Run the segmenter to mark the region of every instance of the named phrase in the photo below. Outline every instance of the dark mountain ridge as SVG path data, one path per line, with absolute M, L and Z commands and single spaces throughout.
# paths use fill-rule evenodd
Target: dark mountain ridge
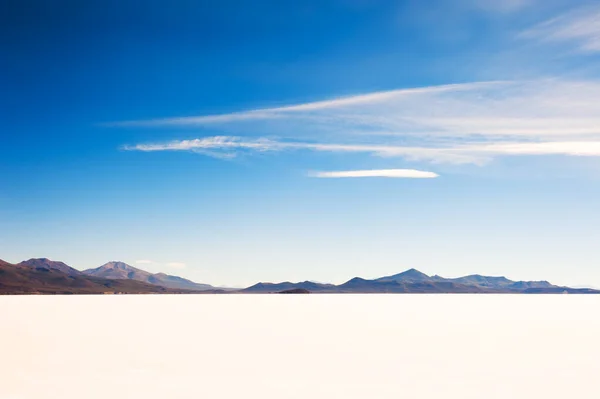
M 417 282 L 430 281 L 433 279 L 425 274 L 413 268 L 395 275 L 383 277 L 374 280 L 372 281 L 383 282 L 399 281 L 404 282 Z
M 80 271 L 73 268 L 60 261 L 53 261 L 46 258 L 34 258 L 27 260 L 20 263 L 17 265 L 29 267 L 36 269 L 57 270 L 69 275 L 74 276 L 79 276 L 82 274 Z
M 332 284 L 325 284 L 308 281 L 296 283 L 287 282 L 277 283 L 258 283 L 240 291 L 243 292 L 253 293 L 276 292 L 294 290 L 307 290 L 311 292 L 335 292 L 336 286 Z
M 317 293 L 566 293 L 600 293 L 600 291 L 591 289 L 578 289 L 553 285 L 546 281 L 513 281 L 503 276 L 497 277 L 474 275 L 456 278 L 444 278 L 438 275 L 430 276 L 415 269 L 410 269 L 400 273 L 371 280 L 355 277 L 340 285 L 320 284 L 309 286 L 309 282 L 295 283 L 287 282 L 274 284 L 270 283 L 260 283 L 240 291 L 248 293 L 264 293 L 279 292 L 283 290 L 289 290 L 302 289 Z

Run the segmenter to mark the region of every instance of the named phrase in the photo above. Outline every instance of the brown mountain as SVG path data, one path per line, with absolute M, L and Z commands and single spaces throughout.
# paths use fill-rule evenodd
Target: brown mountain
M 82 275 L 80 271 L 73 268 L 60 261 L 53 261 L 46 258 L 35 258 L 19 263 L 20 266 L 25 266 L 30 267 L 36 269 L 57 270 L 69 275 L 73 276 L 77 276 Z
M 207 284 L 201 284 L 176 276 L 168 275 L 164 273 L 159 273 L 153 274 L 143 270 L 134 267 L 122 262 L 113 261 L 96 268 L 82 271 L 86 276 L 100 277 L 108 279 L 113 279 L 134 280 L 157 285 L 169 288 L 201 291 L 208 290 L 213 290 L 217 288 Z
M 97 268 L 89 269 L 83 271 L 83 274 L 90 276 L 100 277 L 112 279 L 129 279 L 143 281 L 150 277 L 152 274 L 148 272 L 118 261 L 111 261 Z
M 0 260 L 0 294 L 91 294 L 124 293 L 128 294 L 169 293 L 189 293 L 193 291 L 172 289 L 133 280 L 124 280 L 110 279 L 88 276 L 81 273 L 73 275 L 64 272 L 57 269 L 43 266 L 33 267 L 23 264 L 14 265 Z

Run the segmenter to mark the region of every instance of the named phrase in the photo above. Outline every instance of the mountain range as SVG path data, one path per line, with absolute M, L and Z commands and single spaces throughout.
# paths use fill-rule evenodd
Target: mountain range
M 584 288 L 573 288 L 554 285 L 546 281 L 513 281 L 504 277 L 494 277 L 478 275 L 472 275 L 456 278 L 446 278 L 436 275 L 430 276 L 415 269 L 410 269 L 401 273 L 370 280 L 356 277 L 340 285 L 328 284 L 307 281 L 296 283 L 289 282 L 273 283 L 260 282 L 248 288 L 234 290 L 215 287 L 208 284 L 197 283 L 180 277 L 161 273 L 154 274 L 117 261 L 109 262 L 97 268 L 80 271 L 63 263 L 43 258 L 38 258 L 13 264 L 0 260 L 0 294 L 156 294 L 229 293 L 398 293 L 515 293 L 528 294 L 561 293 L 600 294 L 599 290 Z
M 42 262 L 35 262 L 35 266 L 29 266 L 26 261 L 15 265 L 0 260 L 0 294 L 104 294 L 127 293 L 135 294 L 158 293 L 185 293 L 189 291 L 171 289 L 134 280 L 114 280 L 88 276 L 76 271 L 66 269 L 67 273 Z
M 112 261 L 97 268 L 84 270 L 82 273 L 88 276 L 99 277 L 110 279 L 128 279 L 140 281 L 169 288 L 178 289 L 185 289 L 198 291 L 212 290 L 216 288 L 207 284 L 201 284 L 176 276 L 168 275 L 164 273 L 159 273 L 153 274 L 118 261 Z
M 68 294 L 147 293 L 180 293 L 219 292 L 219 289 L 207 284 L 199 284 L 183 278 L 162 273 L 153 274 L 126 264 L 122 262 L 110 262 L 97 268 L 80 271 L 61 262 L 51 260 L 44 258 L 26 260 L 14 265 L 0 260 L 0 294 L 25 294 L 29 293 Z
M 269 293 L 276 292 L 305 291 L 317 293 L 566 293 L 600 293 L 600 291 L 585 288 L 581 289 L 557 286 L 545 281 L 513 281 L 503 277 L 493 277 L 477 275 L 473 275 L 457 278 L 444 278 L 440 276 L 429 276 L 415 269 L 410 269 L 401 273 L 371 280 L 356 277 L 340 285 L 325 284 L 308 281 L 297 283 L 286 282 L 274 284 L 270 283 L 259 283 L 243 290 L 246 293 Z

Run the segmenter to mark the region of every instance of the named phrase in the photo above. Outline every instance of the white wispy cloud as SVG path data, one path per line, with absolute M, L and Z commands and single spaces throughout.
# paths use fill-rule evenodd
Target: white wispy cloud
M 325 152 L 365 153 L 381 157 L 401 157 L 408 160 L 460 164 L 483 164 L 499 156 L 536 155 L 600 156 L 600 83 L 595 81 L 565 81 L 558 78 L 532 81 L 508 82 L 484 82 L 372 93 L 338 99 L 225 114 L 138 122 L 130 122 L 155 126 L 189 125 L 202 129 L 204 125 L 235 133 L 186 140 L 128 145 L 122 149 L 133 151 L 190 151 L 222 158 L 232 158 L 242 153 L 302 150 Z
M 535 39 L 546 42 L 561 42 L 570 43 L 576 46 L 580 51 L 587 52 L 600 52 L 600 7 L 584 7 L 563 15 L 544 22 L 522 33 L 523 37 Z
M 162 144 L 140 144 L 132 146 L 124 146 L 123 149 L 128 150 L 136 150 L 149 152 L 152 151 L 162 151 L 169 150 L 174 151 L 183 150 L 187 151 L 192 150 L 215 149 L 241 149 L 245 148 L 260 151 L 267 151 L 272 149 L 277 144 L 267 139 L 260 139 L 253 141 L 242 141 L 239 137 L 217 136 L 199 139 L 175 141 Z
M 172 141 L 167 143 L 149 144 L 141 144 L 123 147 L 124 150 L 149 152 L 156 151 L 187 151 L 204 153 L 207 149 L 213 154 L 226 157 L 235 157 L 238 150 L 254 149 L 260 151 L 306 150 L 329 152 L 367 153 L 383 157 L 402 157 L 414 160 L 423 160 L 437 162 L 460 163 L 482 163 L 486 159 L 479 158 L 468 153 L 450 148 L 434 148 L 399 146 L 379 144 L 348 144 L 326 143 L 291 142 L 277 141 L 265 138 L 260 138 L 254 141 L 237 137 L 218 136 L 192 140 Z
M 504 82 L 496 81 L 459 84 L 455 84 L 376 92 L 352 96 L 285 106 L 252 110 L 216 115 L 207 115 L 156 119 L 150 120 L 115 122 L 107 125 L 116 126 L 156 126 L 203 125 L 242 121 L 280 118 L 290 114 L 341 108 L 371 104 L 379 104 L 408 97 L 448 92 L 457 92 L 490 86 L 500 85 Z
M 226 144 L 222 146 L 218 145 L 219 140 L 212 138 L 179 141 L 162 144 L 142 144 L 135 146 L 125 147 L 126 150 L 149 151 L 201 151 L 207 148 L 212 149 L 214 153 L 221 151 L 235 157 L 235 149 L 258 148 L 262 151 L 307 150 L 329 152 L 367 153 L 382 157 L 399 157 L 416 161 L 427 161 L 437 163 L 472 164 L 484 164 L 496 156 L 507 155 L 555 155 L 578 156 L 600 156 L 600 141 L 587 141 L 527 142 L 505 142 L 489 144 L 469 145 L 458 145 L 446 147 L 416 147 L 385 145 L 353 144 L 323 144 L 292 142 L 283 142 L 264 139 L 260 139 L 260 147 L 254 147 L 255 142 L 243 141 L 238 137 L 227 137 Z
M 487 152 L 491 154 L 524 155 L 559 155 L 582 156 L 600 156 L 600 141 L 588 142 L 583 141 L 581 142 L 554 142 L 532 143 L 496 144 L 491 145 L 476 147 L 475 151 L 480 152 Z
M 374 177 L 397 178 L 405 178 L 426 179 L 439 177 L 439 175 L 432 172 L 409 169 L 382 169 L 378 170 L 361 170 L 339 171 L 321 171 L 309 173 L 309 176 L 320 178 L 357 178 Z

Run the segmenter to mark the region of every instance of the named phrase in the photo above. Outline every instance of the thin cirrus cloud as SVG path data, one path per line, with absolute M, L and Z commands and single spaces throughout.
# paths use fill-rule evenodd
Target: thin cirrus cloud
M 321 171 L 309 173 L 309 177 L 324 178 L 364 178 L 373 177 L 396 178 L 428 179 L 440 177 L 439 175 L 432 172 L 409 169 L 382 169 L 380 170 L 361 170 L 339 171 Z
M 521 34 L 522 37 L 535 39 L 544 42 L 562 42 L 576 45 L 581 52 L 586 52 L 591 53 L 600 52 L 600 7 L 584 7 L 541 23 L 526 31 Z
M 215 153 L 222 151 L 233 156 L 231 151 L 251 149 L 258 151 L 309 150 L 327 152 L 366 153 L 382 157 L 400 157 L 415 161 L 427 161 L 435 163 L 474 164 L 482 165 L 497 156 L 520 155 L 558 155 L 581 156 L 600 156 L 600 141 L 594 142 L 559 142 L 521 143 L 517 142 L 496 144 L 466 145 L 443 148 L 409 147 L 386 145 L 367 145 L 323 144 L 275 141 L 262 138 L 255 141 L 245 141 L 238 137 L 226 137 L 221 136 L 199 139 L 178 141 L 162 144 L 144 144 L 124 147 L 125 150 L 150 152 L 157 151 L 187 151 L 204 153 L 208 149 Z
M 216 124 L 243 121 L 271 119 L 284 117 L 290 114 L 341 108 L 373 104 L 384 104 L 395 99 L 431 94 L 449 92 L 459 92 L 489 86 L 494 86 L 504 83 L 499 81 L 482 82 L 459 84 L 454 84 L 384 91 L 357 95 L 299 104 L 245 111 L 216 115 L 205 115 L 186 117 L 165 118 L 149 120 L 116 122 L 107 124 L 109 126 L 134 126 L 143 127 L 182 126 Z
M 469 163 L 481 164 L 486 160 L 470 152 L 451 148 L 445 149 L 418 147 L 412 147 L 377 144 L 351 144 L 295 142 L 278 141 L 265 138 L 261 138 L 254 140 L 228 136 L 218 136 L 199 139 L 176 141 L 158 144 L 140 144 L 133 146 L 124 146 L 123 150 L 148 152 L 161 151 L 189 151 L 204 154 L 222 154 L 217 157 L 232 157 L 241 152 L 249 150 L 264 152 L 291 150 L 308 150 L 322 152 L 357 153 L 365 153 L 383 157 L 401 157 L 412 160 L 419 160 L 460 164 Z
M 142 126 L 189 126 L 199 129 L 206 127 L 222 130 L 223 135 L 154 143 L 143 143 L 124 146 L 124 150 L 149 152 L 160 151 L 190 151 L 221 158 L 231 158 L 241 154 L 282 151 L 303 151 L 362 153 L 382 157 L 398 157 L 413 161 L 481 165 L 498 157 L 555 155 L 572 156 L 600 156 L 600 83 L 592 80 L 572 81 L 557 79 L 527 81 L 478 82 L 372 93 L 329 100 L 223 114 L 124 123 Z

